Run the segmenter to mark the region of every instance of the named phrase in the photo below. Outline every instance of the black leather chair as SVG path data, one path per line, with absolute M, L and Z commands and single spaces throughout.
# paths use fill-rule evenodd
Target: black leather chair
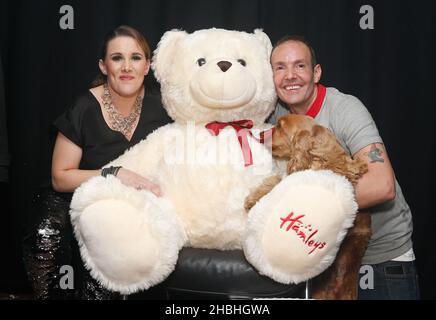
M 73 235 L 68 213 L 71 194 L 58 193 L 48 187 L 39 189 L 35 194 L 32 205 L 31 220 L 23 242 L 23 249 L 24 259 L 30 281 L 35 290 L 38 299 L 120 299 L 119 295 L 107 293 L 95 290 L 96 283 L 83 268 L 78 251 L 78 247 Z M 267 298 L 303 298 L 308 297 L 308 287 L 306 283 L 295 285 L 284 285 L 259 274 L 246 260 L 241 250 L 225 251 L 205 249 L 185 248 L 181 250 L 176 268 L 164 282 L 148 290 L 121 297 L 123 299 L 240 299 Z M 59 268 L 65 264 L 72 264 L 75 272 L 75 290 L 62 290 L 59 286 Z
M 224 251 L 208 249 L 185 248 L 180 251 L 178 262 L 174 271 L 163 283 L 150 290 L 127 296 L 126 299 L 145 299 L 149 298 L 172 299 L 233 299 L 278 298 L 310 298 L 309 281 L 295 285 L 287 285 L 281 284 L 267 277 L 260 275 L 247 261 L 241 250 Z

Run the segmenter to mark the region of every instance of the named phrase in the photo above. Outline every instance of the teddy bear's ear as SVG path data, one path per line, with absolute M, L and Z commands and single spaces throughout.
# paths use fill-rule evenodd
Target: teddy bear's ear
M 272 49 L 272 45 L 270 40 L 267 34 L 262 31 L 264 30 L 260 29 L 255 29 L 254 31 L 254 35 L 258 38 L 265 47 L 267 50 L 267 56 L 269 59 Z
M 154 72 L 156 78 L 160 83 L 162 78 L 165 78 L 164 74 L 168 67 L 172 65 L 172 59 L 175 55 L 174 54 L 177 50 L 179 44 L 188 34 L 184 31 L 173 29 L 173 30 L 165 32 L 160 41 L 155 51 L 154 52 L 151 66 Z

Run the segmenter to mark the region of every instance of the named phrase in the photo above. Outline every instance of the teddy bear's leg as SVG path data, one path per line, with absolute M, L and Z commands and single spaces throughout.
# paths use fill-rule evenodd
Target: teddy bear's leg
M 248 261 L 254 265 L 261 273 L 266 275 L 281 283 L 298 283 L 313 278 L 330 266 L 348 229 L 353 223 L 357 209 L 352 185 L 345 178 L 330 171 L 319 171 L 307 170 L 292 174 L 284 179 L 268 194 L 259 201 L 248 213 L 247 232 L 243 243 L 244 251 Z
M 158 198 L 148 191 L 138 191 L 132 188 L 122 185 L 120 181 L 114 177 L 105 178 L 99 177 L 92 179 L 80 187 L 74 195 L 71 205 L 71 216 L 76 236 L 79 242 L 82 257 L 92 276 L 102 283 L 106 288 L 126 294 L 150 287 L 164 280 L 173 269 L 176 263 L 179 251 L 185 241 L 185 234 L 171 204 L 163 198 Z

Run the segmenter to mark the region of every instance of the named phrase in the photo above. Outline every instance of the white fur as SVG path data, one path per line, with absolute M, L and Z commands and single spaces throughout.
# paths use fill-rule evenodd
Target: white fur
M 260 200 L 250 211 L 244 243 L 244 250 L 248 261 L 264 274 L 282 283 L 298 283 L 314 277 L 326 269 L 333 261 L 348 228 L 352 226 L 357 209 L 354 199 L 354 192 L 351 183 L 343 177 L 329 171 L 323 170 L 319 171 L 307 170 L 289 175 L 267 195 Z M 288 240 L 287 248 L 292 254 L 278 258 L 289 259 L 293 266 L 284 271 L 267 259 L 268 253 L 263 250 L 262 242 L 265 235 L 265 227 L 271 215 L 278 212 L 281 218 L 291 211 L 294 211 L 296 215 L 301 213 L 321 231 L 317 235 L 327 242 L 327 246 L 323 252 L 317 251 L 308 256 L 309 249 L 305 248 L 301 241 L 295 233 L 279 228 L 281 221 L 277 219 L 275 225 L 277 232 L 277 241 Z M 324 192 L 323 202 L 318 203 L 316 196 L 321 196 Z
M 254 186 L 259 185 L 265 178 L 273 173 L 273 164 L 269 150 L 252 138 L 249 139 L 255 165 L 246 168 L 240 147 L 234 129 L 230 127 L 225 128 L 218 137 L 213 136 L 202 126 L 174 124 L 173 129 L 177 135 L 178 143 L 173 142 L 168 145 L 164 158 L 157 170 L 158 175 L 155 177 L 162 189 L 164 194 L 168 197 L 177 209 L 177 213 L 181 218 L 191 246 L 205 248 L 235 249 L 240 248 L 247 215 L 243 207 L 245 197 L 249 194 L 249 189 Z M 177 149 L 179 157 L 173 156 Z
M 164 196 L 157 198 L 147 190 L 139 191 L 124 185 L 114 177 L 91 179 L 76 190 L 71 205 L 71 217 L 83 260 L 93 276 L 109 289 L 126 293 L 148 288 L 164 280 L 174 268 L 181 246 L 190 246 L 204 248 L 233 249 L 244 247 L 248 258 L 260 271 L 281 282 L 296 282 L 323 271 L 331 262 L 351 220 L 355 204 L 348 185 L 339 183 L 338 177 L 325 173 L 314 173 L 287 178 L 252 210 L 247 227 L 247 214 L 243 208 L 245 197 L 267 177 L 278 172 L 272 161 L 270 150 L 251 136 L 247 138 L 252 152 L 253 164 L 246 166 L 235 130 L 229 126 L 223 129 L 218 136 L 214 136 L 204 127 L 207 122 L 249 119 L 254 120 L 253 135 L 258 138 L 259 131 L 271 127 L 263 123 L 274 107 L 276 99 L 269 60 L 271 44 L 266 34 L 256 29 L 254 34 L 220 29 L 198 30 L 191 34 L 176 30 L 165 32 L 154 54 L 152 66 L 161 85 L 164 106 L 175 122 L 158 129 L 108 165 L 120 165 L 150 179 L 161 187 Z M 344 206 L 343 210 L 325 212 L 326 218 L 337 223 L 332 226 L 322 226 L 329 240 L 333 236 L 336 240 L 325 256 L 317 255 L 318 259 L 312 263 L 306 261 L 307 270 L 295 272 L 298 261 L 292 252 L 285 253 L 282 259 L 267 248 L 273 248 L 275 235 L 269 221 L 280 199 L 293 196 L 287 186 L 307 184 L 310 189 L 316 179 L 322 180 L 314 189 L 315 195 L 324 195 L 333 188 L 335 196 Z M 223 73 L 219 64 L 222 60 L 231 63 L 231 67 Z M 326 201 L 325 207 L 338 205 L 336 201 Z M 200 57 L 206 60 L 201 67 L 197 62 Z M 273 265 L 276 259 L 287 263 Z M 290 240 L 278 234 L 285 243 Z M 240 63 L 239 59 L 245 60 L 246 67 Z M 321 217 L 311 215 L 314 221 Z
M 186 236 L 183 230 L 171 204 L 165 199 L 156 197 L 148 191 L 139 191 L 121 184 L 119 180 L 113 177 L 104 178 L 97 177 L 92 179 L 75 191 L 71 204 L 71 217 L 75 234 L 79 244 L 82 258 L 87 268 L 91 270 L 91 275 L 102 283 L 106 288 L 126 294 L 145 289 L 162 281 L 174 268 L 180 249 L 186 241 Z M 159 254 L 162 256 L 148 276 L 138 281 L 129 282 L 129 274 L 120 275 L 126 278 L 121 284 L 111 279 L 111 272 L 105 274 L 95 261 L 93 256 L 89 254 L 87 244 L 91 243 L 97 239 L 104 239 L 99 247 L 95 248 L 95 252 L 102 251 L 115 251 L 111 249 L 119 246 L 119 252 L 114 252 L 115 256 L 100 263 L 107 269 L 107 264 L 125 251 L 131 250 L 140 239 L 133 237 L 130 230 L 124 233 L 126 244 L 121 247 L 117 238 L 113 240 L 109 235 L 116 233 L 125 219 L 125 211 L 115 212 L 119 219 L 112 219 L 113 223 L 102 228 L 96 228 L 108 220 L 104 216 L 110 215 L 110 211 L 96 213 L 100 215 L 93 219 L 93 225 L 89 226 L 93 231 L 92 238 L 88 237 L 84 242 L 82 220 L 86 218 L 85 209 L 101 201 L 109 201 L 113 199 L 120 200 L 138 209 L 139 216 L 137 221 L 140 229 L 142 224 L 152 227 L 153 238 L 162 239 L 159 243 Z M 140 255 L 142 248 L 138 247 L 131 256 Z M 120 262 L 128 264 L 129 260 Z M 151 210 L 146 210 L 148 206 Z
M 273 110 L 276 98 L 269 59 L 271 44 L 267 36 L 260 30 L 255 30 L 255 35 L 242 32 L 214 28 L 205 30 L 200 30 L 190 34 L 183 31 L 174 30 L 166 32 L 159 43 L 153 58 L 152 67 L 161 85 L 163 95 L 164 106 L 172 118 L 177 121 L 197 121 L 201 122 L 220 121 L 230 121 L 244 119 L 251 119 L 260 124 L 264 122 L 266 118 Z M 232 63 L 232 67 L 226 72 L 221 72 L 217 64 L 220 60 Z M 204 58 L 206 62 L 202 67 L 196 63 L 199 58 Z M 237 60 L 242 58 L 246 63 L 245 68 Z

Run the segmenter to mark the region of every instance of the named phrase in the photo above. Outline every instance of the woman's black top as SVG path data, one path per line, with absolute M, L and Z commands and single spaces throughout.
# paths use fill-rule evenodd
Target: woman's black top
M 142 108 L 138 124 L 134 132 L 130 141 L 125 138 L 123 134 L 110 128 L 104 119 L 99 102 L 89 90 L 87 93 L 77 99 L 74 105 L 70 108 L 54 122 L 54 126 L 66 137 L 78 146 L 82 148 L 82 156 L 79 168 L 88 170 L 99 169 L 122 154 L 126 150 L 139 142 L 156 129 L 172 121 L 161 104 L 160 96 L 149 94 L 144 95 Z

